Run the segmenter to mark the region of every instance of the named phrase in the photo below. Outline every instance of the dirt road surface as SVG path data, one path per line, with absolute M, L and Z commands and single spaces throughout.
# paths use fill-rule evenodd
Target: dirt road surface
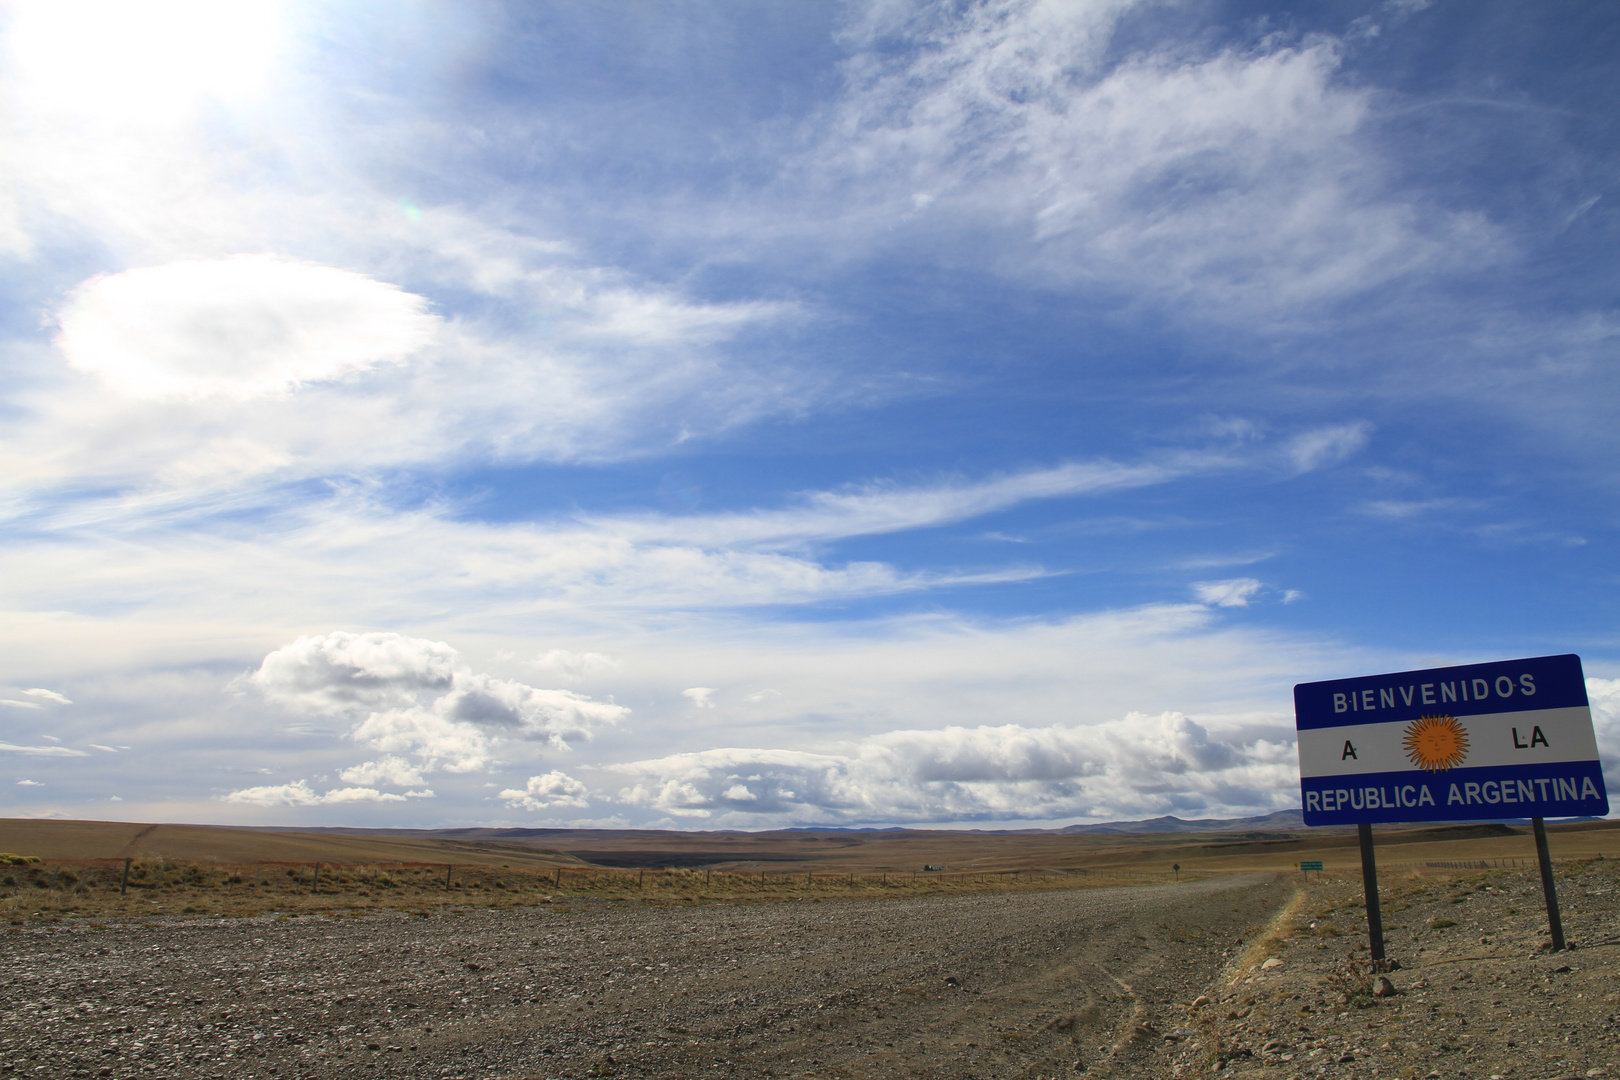
M 1188 1004 L 1295 891 L 1269 874 L 1150 887 L 862 901 L 670 905 L 576 901 L 511 909 L 216 920 L 16 928 L 3 936 L 5 984 L 0 990 L 0 1074 L 51 1077 L 585 1077 L 1045 1077 L 1165 1075 L 1162 1028 L 1184 1022 Z

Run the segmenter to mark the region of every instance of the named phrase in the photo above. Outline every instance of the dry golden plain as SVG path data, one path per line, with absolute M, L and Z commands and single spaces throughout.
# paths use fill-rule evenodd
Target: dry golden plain
M 934 864 L 953 874 L 1096 871 L 1169 874 L 1173 865 L 1198 873 L 1290 870 L 1303 860 L 1321 860 L 1332 869 L 1360 869 L 1353 829 L 1130 834 L 941 830 L 721 832 L 489 829 L 411 830 L 280 829 L 61 820 L 0 819 L 0 851 L 36 856 L 50 862 L 140 858 L 235 864 L 383 864 L 506 867 L 540 871 L 557 868 L 702 869 L 715 871 L 850 874 L 906 873 Z M 1484 824 L 1375 828 L 1380 865 L 1534 858 L 1529 827 Z M 1555 860 L 1620 856 L 1620 820 L 1549 824 Z
M 0 870 L 0 913 L 15 925 L 66 918 L 190 914 L 244 915 L 374 908 L 419 909 L 447 905 L 502 906 L 564 901 L 570 896 L 676 902 L 798 899 L 807 896 L 869 898 L 923 893 L 1084 889 L 1204 879 L 1223 875 L 1294 871 L 1302 860 L 1322 861 L 1329 879 L 1360 875 L 1357 841 L 1351 830 L 1218 831 L 1140 834 L 921 830 L 745 833 L 632 830 L 284 830 L 196 825 L 0 819 L 0 850 L 38 861 Z M 1533 842 L 1528 827 L 1487 824 L 1377 830 L 1380 872 L 1437 878 L 1476 868 L 1526 866 L 1534 861 Z M 1591 860 L 1620 854 L 1620 821 L 1550 825 L 1555 861 Z

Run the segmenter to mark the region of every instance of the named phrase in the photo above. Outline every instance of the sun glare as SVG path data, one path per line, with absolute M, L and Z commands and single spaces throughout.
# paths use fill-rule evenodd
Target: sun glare
M 1408 725 L 1403 744 L 1413 765 L 1431 772 L 1445 771 L 1460 765 L 1466 757 L 1469 747 L 1467 732 L 1455 717 L 1447 715 L 1426 715 Z
M 52 112 L 162 123 L 190 113 L 201 97 L 231 101 L 255 95 L 265 87 L 281 41 L 281 5 L 270 0 L 175 0 L 135 3 L 128 0 L 27 0 L 11 7 L 5 25 L 11 71 L 19 83 L 17 90 L 32 107 Z

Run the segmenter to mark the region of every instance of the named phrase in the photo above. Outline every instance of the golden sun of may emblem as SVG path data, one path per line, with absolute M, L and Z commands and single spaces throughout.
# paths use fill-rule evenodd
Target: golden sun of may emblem
M 1409 724 L 1406 729 L 1403 744 L 1413 765 L 1432 773 L 1449 770 L 1461 764 L 1466 757 L 1469 747 L 1467 732 L 1455 717 L 1448 715 L 1425 715 Z

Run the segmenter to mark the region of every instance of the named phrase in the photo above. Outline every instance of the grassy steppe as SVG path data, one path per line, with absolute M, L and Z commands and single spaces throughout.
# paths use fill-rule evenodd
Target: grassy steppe
M 707 900 L 766 901 L 837 896 L 874 898 L 918 892 L 1085 888 L 1254 871 L 1293 871 L 1301 860 L 1322 860 L 1330 877 L 1359 876 L 1358 842 L 1351 831 L 1121 835 L 1037 833 L 1011 834 L 914 830 L 877 833 L 701 833 L 587 830 L 281 831 L 200 826 L 0 819 L 0 850 L 39 858 L 41 862 L 0 868 L 0 915 L 15 924 L 59 918 L 184 914 L 237 915 L 460 905 L 565 904 L 574 897 L 683 903 Z M 1380 872 L 1391 876 L 1448 877 L 1482 865 L 1523 865 L 1535 859 L 1530 830 L 1497 824 L 1377 831 Z M 1620 855 L 1620 821 L 1550 825 L 1554 859 L 1565 862 Z

